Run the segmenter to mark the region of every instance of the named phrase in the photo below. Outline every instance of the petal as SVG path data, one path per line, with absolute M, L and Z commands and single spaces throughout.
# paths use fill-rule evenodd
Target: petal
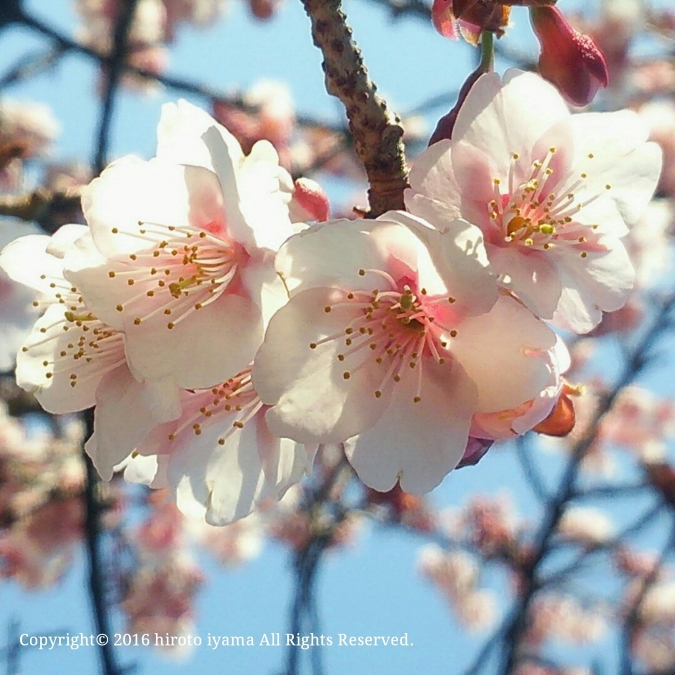
M 95 392 L 102 377 L 109 370 L 125 362 L 124 350 L 121 337 L 114 337 L 108 343 L 109 349 L 98 358 L 94 358 L 90 352 L 83 358 L 74 358 L 76 346 L 87 343 L 91 338 L 85 330 L 88 326 L 77 327 L 73 323 L 65 331 L 64 308 L 59 303 L 50 306 L 42 317 L 37 321 L 31 334 L 17 356 L 16 382 L 24 389 L 34 393 L 46 411 L 58 414 L 80 411 L 90 407 L 95 404 Z
M 342 340 L 330 340 L 318 345 L 322 339 L 331 335 L 343 335 L 351 320 L 363 315 L 346 302 L 326 313 L 324 308 L 346 297 L 346 293 L 331 288 L 315 288 L 297 293 L 271 320 L 263 343 L 255 358 L 252 373 L 254 386 L 264 403 L 276 406 L 267 413 L 268 425 L 274 434 L 304 443 L 322 443 L 341 442 L 372 425 L 386 406 L 389 388 L 384 388 L 380 398 L 374 396 L 384 378 L 386 365 L 378 365 L 367 348 L 345 355 L 344 361 L 338 360 L 338 353 L 347 351 Z M 309 346 L 318 343 L 314 350 Z
M 559 267 L 564 288 L 553 321 L 555 325 L 579 333 L 586 333 L 598 324 L 602 317 L 602 311 L 613 311 L 623 307 L 633 286 L 634 270 L 622 241 L 611 237 L 603 237 L 598 241 L 601 251 L 588 251 L 587 257 L 582 258 L 576 253 L 571 252 L 561 260 Z
M 458 334 L 453 343 L 452 351 L 478 389 L 478 403 L 475 412 L 496 412 L 513 408 L 538 396 L 550 379 L 550 367 L 537 355 L 554 347 L 556 337 L 553 331 L 510 296 L 502 296 L 489 313 L 466 319 L 458 328 Z
M 508 167 L 512 161 L 513 152 L 519 153 L 522 159 L 535 145 L 538 139 L 551 127 L 561 121 L 569 118 L 570 114 L 564 100 L 553 86 L 535 74 L 512 69 L 507 71 L 501 84 L 499 76 L 494 73 L 484 74 L 473 86 L 459 112 L 453 132 L 452 143 L 463 142 L 473 146 L 492 159 L 497 167 Z M 532 159 L 527 158 L 528 165 Z
M 124 479 L 130 483 L 146 485 L 154 489 L 159 489 L 168 487 L 167 473 L 168 469 L 168 457 L 155 455 L 147 456 L 132 453 L 127 459 L 115 468 L 115 471 L 124 470 Z
M 238 178 L 239 206 L 247 225 L 251 228 L 255 246 L 276 252 L 286 239 L 294 233 L 289 214 L 289 205 L 293 192 L 293 183 L 287 171 L 279 165 L 278 154 L 270 142 L 260 141 L 254 145 L 250 154 L 243 163 Z
M 245 158 L 238 142 L 230 132 L 217 122 L 205 111 L 182 99 L 175 103 L 168 103 L 163 106 L 157 132 L 158 138 L 157 157 L 180 164 L 203 167 L 216 172 L 208 145 L 203 135 L 211 128 L 215 128 L 231 159 L 233 166 L 238 167 Z
M 557 307 L 562 290 L 559 273 L 551 256 L 537 251 L 529 251 L 519 246 L 489 246 L 490 259 L 496 272 L 500 275 L 500 283 L 506 288 L 513 291 L 523 303 L 539 317 L 545 319 L 551 319 Z
M 604 192 L 606 185 L 611 185 L 608 195 L 616 204 L 624 220 L 630 225 L 636 222 L 645 209 L 656 188 L 662 165 L 662 151 L 655 143 L 647 143 L 648 127 L 635 112 L 625 110 L 611 113 L 587 113 L 572 116 L 571 122 L 574 135 L 576 158 L 574 167 L 576 171 L 588 173 L 588 178 L 578 192 L 578 199 Z
M 428 148 L 415 158 L 409 177 L 410 189 L 405 190 L 405 200 L 407 208 L 411 210 L 411 202 L 418 193 L 447 205 L 447 207 L 454 210 L 452 218 L 460 217 L 461 190 L 455 177 L 452 160 L 452 143 L 447 140 L 441 140 Z
M 399 479 L 402 490 L 415 494 L 422 494 L 435 488 L 460 460 L 466 447 L 470 423 L 476 400 L 476 388 L 456 361 L 449 374 L 447 367 L 433 363 L 425 364 L 418 403 L 412 403 L 418 391 L 415 377 L 404 378 L 395 388 L 388 408 L 374 426 L 349 441 L 345 448 L 349 460 L 363 482 L 376 490 L 389 491 Z
M 209 223 L 211 232 L 221 228 L 223 221 L 223 197 L 215 174 L 205 169 L 196 167 L 184 167 L 155 159 L 146 162 L 133 157 L 126 157 L 113 163 L 84 190 L 82 198 L 83 210 L 97 248 L 107 258 L 130 255 L 152 247 L 164 238 L 167 227 L 204 227 Z M 161 229 L 152 228 L 154 223 L 160 225 Z
M 125 364 L 109 372 L 102 378 L 96 393 L 96 407 L 94 421 L 95 442 L 88 441 L 86 448 L 96 468 L 103 480 L 111 480 L 115 466 L 131 453 L 158 424 L 177 418 L 181 412 L 178 389 L 169 385 L 157 383 L 143 383 L 136 381 Z
M 225 381 L 239 372 L 250 363 L 263 337 L 263 327 L 259 308 L 247 298 L 230 293 L 224 293 L 216 300 L 189 315 L 185 320 L 175 323 L 170 330 L 165 316 L 157 314 L 136 325 L 131 317 L 125 317 L 126 347 L 127 355 L 132 367 L 146 378 L 170 381 L 185 389 L 206 388 Z
M 496 279 L 490 268 L 483 240 L 483 234 L 478 228 L 462 219 L 454 219 L 430 229 L 429 223 L 404 212 L 389 212 L 380 217 L 384 220 L 389 217 L 407 226 L 418 237 L 415 259 L 407 262 L 418 275 L 417 283 L 431 294 L 450 295 L 456 299 L 455 310 L 462 315 L 479 314 L 489 311 L 498 298 Z M 430 215 L 434 214 L 437 202 L 427 201 L 425 205 Z M 413 248 L 408 244 L 408 250 Z

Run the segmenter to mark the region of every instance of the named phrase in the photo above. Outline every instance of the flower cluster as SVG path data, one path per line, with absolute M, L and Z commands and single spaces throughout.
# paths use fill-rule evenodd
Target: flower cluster
M 127 480 L 171 488 L 182 511 L 198 506 L 211 524 L 224 524 L 245 516 L 266 498 L 278 499 L 309 470 L 318 446 L 338 444 L 363 483 L 374 490 L 425 493 L 436 487 L 455 466 L 476 463 L 493 441 L 525 433 L 552 414 L 565 387 L 562 375 L 570 365 L 567 350 L 550 325 L 584 333 L 625 302 L 634 274 L 621 238 L 646 206 L 658 180 L 661 153 L 633 113 L 571 115 L 557 91 L 537 76 L 512 70 L 504 78 L 488 73 L 477 80 L 459 111 L 451 140 L 436 143 L 419 157 L 411 173 L 405 211 L 391 211 L 373 219 L 338 219 L 309 226 L 294 222 L 297 212 L 324 221 L 328 205 L 319 187 L 292 182 L 269 141 L 257 141 L 246 156 L 234 136 L 202 111 L 184 102 L 165 106 L 158 130 L 157 156 L 147 162 L 130 156 L 116 161 L 83 191 L 83 211 L 89 227 L 66 225 L 50 239 L 34 234 L 5 248 L 0 264 L 11 277 L 41 292 L 44 312 L 18 356 L 17 378 L 50 412 L 71 412 L 96 405 L 95 431 L 86 448 L 104 479 L 123 467 Z

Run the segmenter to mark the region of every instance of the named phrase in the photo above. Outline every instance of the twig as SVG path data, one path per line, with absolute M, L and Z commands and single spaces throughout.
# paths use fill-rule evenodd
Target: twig
M 375 86 L 369 78 L 358 48 L 352 39 L 352 32 L 346 23 L 340 0 L 301 0 L 311 20 L 314 44 L 322 50 L 327 91 L 340 99 L 346 109 L 350 130 L 354 136 L 356 153 L 366 170 L 369 184 L 370 217 L 376 217 L 389 209 L 404 209 L 403 192 L 407 185 L 407 170 L 402 139 L 403 131 L 399 118 L 388 110 L 385 102 L 377 96 Z
M 120 79 L 124 71 L 123 65 L 127 56 L 127 44 L 134 13 L 138 0 L 123 0 L 120 4 L 120 12 L 115 29 L 112 54 L 107 66 L 107 76 L 99 125 L 97 132 L 97 143 L 94 158 L 92 164 L 96 176 L 105 168 L 109 141 L 110 129 L 116 96 Z
M 90 459 L 83 451 L 83 460 L 86 466 L 85 507 L 85 543 L 88 556 L 89 568 L 89 576 L 88 583 L 97 633 L 111 637 L 110 620 L 106 604 L 105 589 L 105 580 L 100 552 L 100 506 L 97 493 L 99 481 L 97 474 Z M 105 644 L 99 644 L 99 654 L 104 675 L 120 675 L 120 670 L 116 663 L 112 643 L 109 639 Z M 88 431 L 93 429 L 93 410 L 88 410 L 85 414 Z
M 34 221 L 39 223 L 49 232 L 53 232 L 62 222 L 58 216 L 69 214 L 79 209 L 81 196 L 79 190 L 53 191 L 41 187 L 26 195 L 0 195 L 0 216 L 8 216 L 18 218 L 27 221 Z
M 644 334 L 629 357 L 621 375 L 612 390 L 601 401 L 587 432 L 577 442 L 571 452 L 571 457 L 562 478 L 557 494 L 550 504 L 550 512 L 541 527 L 533 548 L 534 554 L 523 567 L 522 580 L 522 594 L 520 603 L 514 612 L 510 627 L 505 634 L 504 645 L 504 655 L 501 671 L 504 675 L 511 673 L 517 663 L 521 639 L 527 628 L 527 616 L 534 597 L 539 588 L 538 574 L 539 566 L 547 555 L 551 539 L 558 526 L 567 504 L 575 492 L 575 484 L 580 464 L 587 450 L 595 440 L 600 420 L 611 408 L 620 391 L 633 380 L 645 367 L 649 361 L 649 350 L 655 340 L 670 323 L 669 314 L 675 304 L 675 292 L 665 299 L 653 324 Z
M 632 606 L 624 622 L 620 673 L 623 675 L 633 675 L 633 671 L 631 655 L 631 646 L 633 642 L 633 636 L 639 620 L 639 616 L 642 604 L 649 590 L 656 581 L 664 561 L 668 553 L 675 544 L 675 527 L 673 527 L 668 541 L 662 550 L 658 560 L 650 572 L 645 578 L 639 593 Z

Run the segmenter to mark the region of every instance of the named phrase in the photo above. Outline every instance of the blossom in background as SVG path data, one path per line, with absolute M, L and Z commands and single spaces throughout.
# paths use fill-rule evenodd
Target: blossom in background
M 184 102 L 165 105 L 159 125 L 157 158 L 146 162 L 129 156 L 112 164 L 83 191 L 83 208 L 96 250 L 67 259 L 65 275 L 79 290 L 89 310 L 111 327 L 125 334 L 126 351 L 133 371 L 150 380 L 171 382 L 183 388 L 202 388 L 217 385 L 236 375 L 250 363 L 262 338 L 267 318 L 287 297 L 273 266 L 273 254 L 293 230 L 287 211 L 293 188 L 288 174 L 279 166 L 277 154 L 268 142 L 258 142 L 246 157 L 232 135 L 200 109 Z
M 306 443 L 346 443 L 346 454 L 364 484 L 382 491 L 390 490 L 399 479 L 402 490 L 414 493 L 430 491 L 458 463 L 466 448 L 471 417 L 476 413 L 505 411 L 537 397 L 547 385 L 552 369 L 540 355 L 553 347 L 556 336 L 517 301 L 500 293 L 488 266 L 479 230 L 463 221 L 454 221 L 442 232 L 403 212 L 390 212 L 376 220 L 330 221 L 313 227 L 289 239 L 277 254 L 277 268 L 292 297 L 272 318 L 252 369 L 253 383 L 264 403 L 273 406 L 266 415 L 272 433 Z
M 479 568 L 475 559 L 463 551 L 445 551 L 436 545 L 432 544 L 422 548 L 419 555 L 418 567 L 419 573 L 436 585 L 448 601 L 462 623 L 471 631 L 484 631 L 494 623 L 497 614 L 496 599 L 491 591 L 478 588 Z
M 591 330 L 600 320 L 603 311 L 613 311 L 623 305 L 633 284 L 633 271 L 621 238 L 645 209 L 655 189 L 661 165 L 661 152 L 655 144 L 646 142 L 647 130 L 633 112 L 571 114 L 557 90 L 536 75 L 511 69 L 502 79 L 493 72 L 482 76 L 471 89 L 457 117 L 451 140 L 438 141 L 418 157 L 411 172 L 406 204 L 409 210 L 441 229 L 460 216 L 482 229 L 489 261 L 499 275 L 501 286 L 510 290 L 537 315 L 561 327 L 582 333 Z

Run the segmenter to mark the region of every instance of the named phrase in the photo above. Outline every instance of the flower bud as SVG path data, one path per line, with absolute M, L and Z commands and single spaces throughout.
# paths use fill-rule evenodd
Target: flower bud
M 573 29 L 558 9 L 552 6 L 531 7 L 530 14 L 532 25 L 541 45 L 541 52 L 539 60 L 539 68 L 541 75 L 555 85 L 569 102 L 579 106 L 588 105 L 600 87 L 606 87 L 608 83 L 608 72 L 604 57 L 590 37 Z

